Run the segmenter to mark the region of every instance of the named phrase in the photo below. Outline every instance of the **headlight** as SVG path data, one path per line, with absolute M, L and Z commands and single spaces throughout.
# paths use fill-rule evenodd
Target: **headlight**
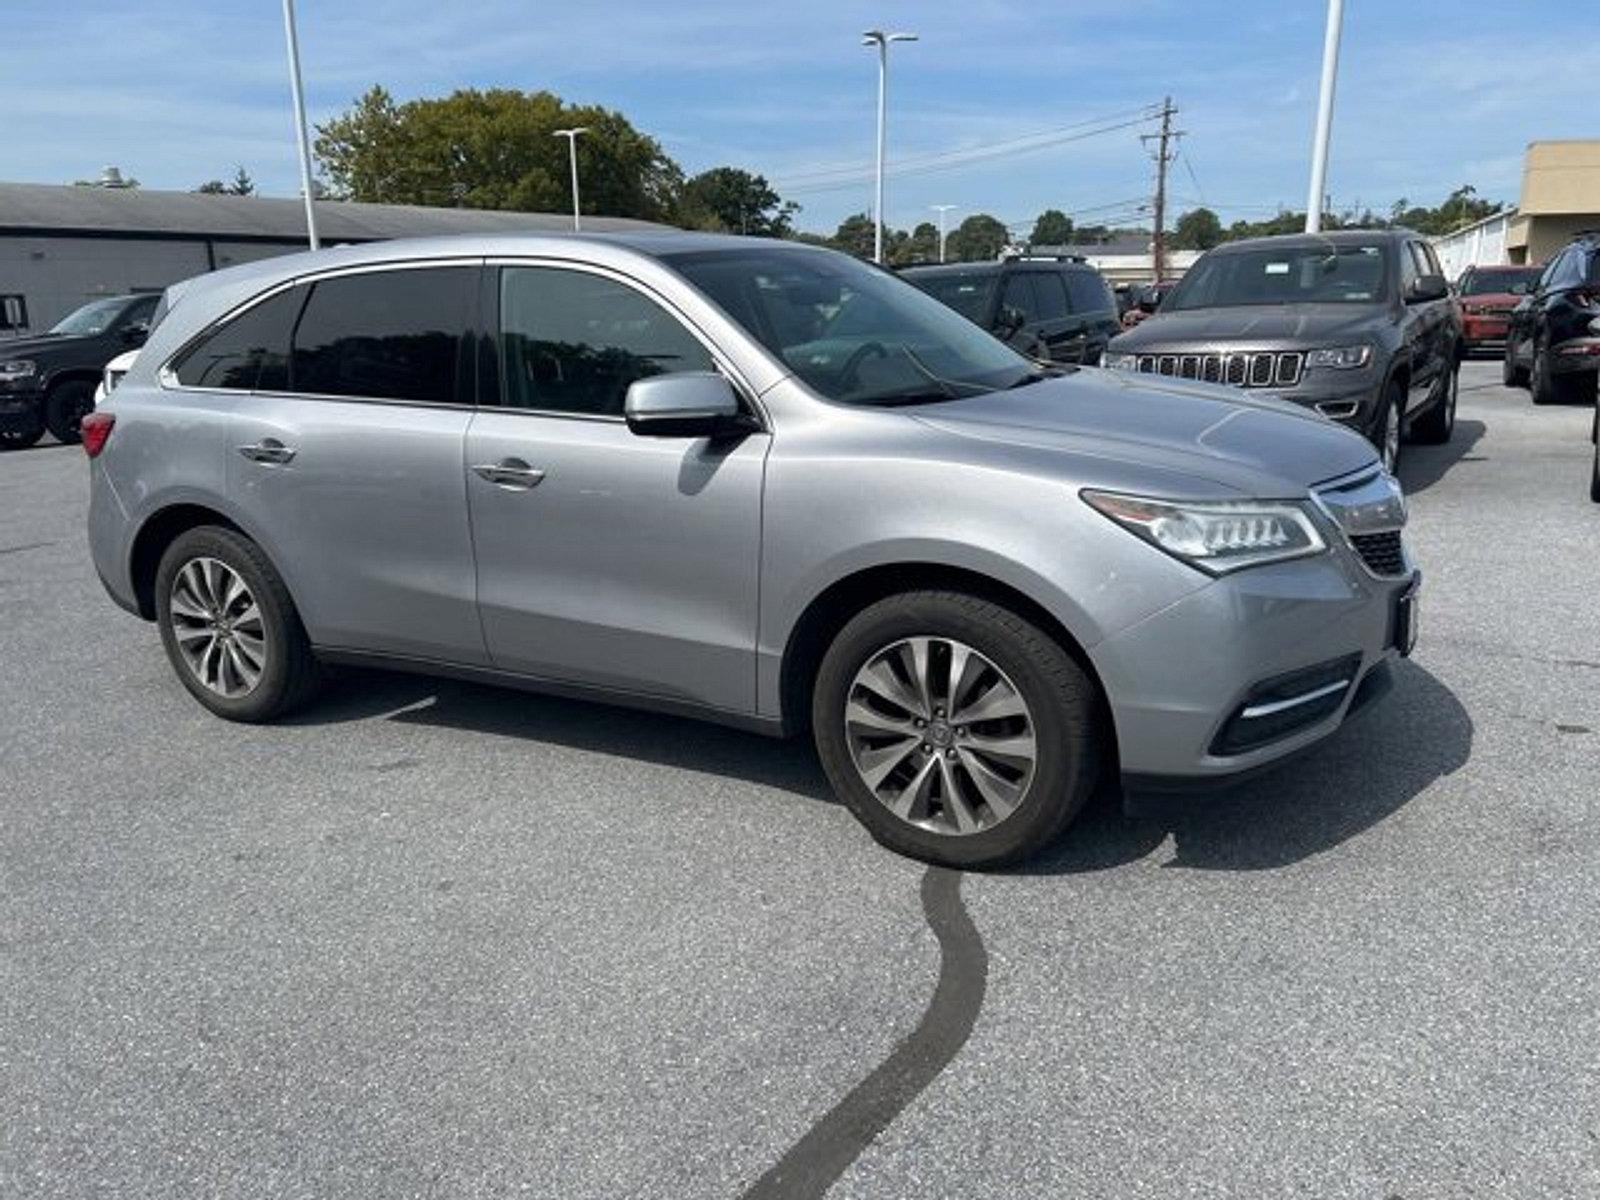
M 1124 353 L 1103 353 L 1101 361 L 1101 366 L 1107 369 L 1133 371 L 1137 370 L 1137 355 Z
M 1304 508 L 1293 502 L 1263 501 L 1184 502 L 1159 500 L 1084 489 L 1081 495 L 1088 504 L 1123 527 L 1181 561 L 1214 575 L 1246 567 L 1318 554 L 1327 548 L 1324 540 Z
M 28 378 L 36 374 L 36 364 L 29 360 L 12 360 L 0 362 L 0 379 L 11 380 Z
M 1367 345 L 1325 349 L 1315 349 L 1308 352 L 1305 363 L 1307 368 L 1353 369 L 1366 366 L 1372 359 L 1372 348 Z

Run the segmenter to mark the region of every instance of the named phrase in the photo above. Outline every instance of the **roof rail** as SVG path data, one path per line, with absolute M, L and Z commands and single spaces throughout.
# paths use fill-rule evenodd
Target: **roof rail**
M 1025 251 L 1002 252 L 1001 261 L 1050 261 L 1084 263 L 1088 261 L 1085 255 L 1072 253 L 1042 254 Z

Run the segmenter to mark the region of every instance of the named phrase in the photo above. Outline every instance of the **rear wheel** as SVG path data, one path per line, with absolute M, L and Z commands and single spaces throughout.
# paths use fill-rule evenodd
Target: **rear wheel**
M 902 854 L 956 867 L 992 867 L 1026 858 L 1051 843 L 1085 804 L 1099 771 L 1099 720 L 1096 687 L 1056 640 L 1012 610 L 972 595 L 925 590 L 894 596 L 867 607 L 841 630 L 824 656 L 813 696 L 813 731 L 822 764 L 836 792 L 879 842 Z
M 93 409 L 94 385 L 87 381 L 68 381 L 55 387 L 46 398 L 44 420 L 53 437 L 64 444 L 76 444 L 80 439 L 80 424 L 83 417 Z
M 1526 370 L 1517 364 L 1514 351 L 1514 341 L 1508 338 L 1504 353 L 1502 369 L 1502 377 L 1503 385 L 1507 387 L 1527 387 L 1529 382 Z
M 1443 391 L 1430 408 L 1412 424 L 1413 436 L 1420 442 L 1431 444 L 1443 444 L 1448 442 L 1452 436 L 1455 423 L 1459 384 L 1459 365 L 1453 361 L 1441 384 Z
M 199 527 L 180 535 L 164 553 L 155 578 L 157 619 L 164 647 L 182 683 L 209 711 L 233 721 L 262 722 L 284 714 L 305 701 L 315 689 L 319 672 L 309 641 L 285 586 L 260 548 L 239 533 L 220 527 Z

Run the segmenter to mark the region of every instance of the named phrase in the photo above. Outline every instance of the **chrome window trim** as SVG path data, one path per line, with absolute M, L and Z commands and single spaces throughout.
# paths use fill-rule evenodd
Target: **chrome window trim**
M 727 356 L 697 324 L 663 293 L 636 277 L 609 266 L 556 257 L 503 255 L 483 259 L 485 268 L 518 267 L 569 270 L 598 276 L 632 289 L 657 304 L 682 325 L 707 353 L 717 370 L 727 378 L 760 424 L 759 432 L 768 433 L 772 427 L 770 416 L 759 400 L 759 394 Z M 522 408 L 499 404 L 492 406 L 479 406 L 479 410 L 557 418 L 625 424 L 625 416 L 577 413 L 561 410 Z M 497 326 L 493 333 L 498 355 L 500 330 Z

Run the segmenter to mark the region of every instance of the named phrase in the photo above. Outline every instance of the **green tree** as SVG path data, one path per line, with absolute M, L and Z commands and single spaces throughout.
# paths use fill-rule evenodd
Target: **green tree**
M 1217 214 L 1208 208 L 1201 207 L 1184 213 L 1177 219 L 1170 245 L 1177 249 L 1208 250 L 1224 240 L 1224 231 Z
M 980 213 L 965 218 L 960 225 L 947 239 L 947 253 L 949 257 L 958 261 L 982 261 L 995 259 L 1010 241 L 1008 230 L 1005 225 L 992 215 Z
M 1030 237 L 1030 244 L 1037 246 L 1052 246 L 1067 245 L 1071 243 L 1074 231 L 1074 223 L 1063 211 L 1048 208 L 1037 218 Z
M 232 182 L 225 182 L 219 179 L 209 180 L 195 189 L 198 194 L 231 195 L 243 196 L 255 194 L 256 189 L 252 178 L 242 165 L 237 168 Z
M 677 222 L 690 228 L 776 237 L 786 236 L 791 232 L 793 215 L 800 210 L 798 204 L 784 201 L 763 177 L 737 168 L 724 166 L 711 169 L 693 177 L 684 184 L 678 201 Z
M 831 244 L 834 248 L 864 259 L 872 259 L 874 247 L 874 223 L 867 213 L 857 213 L 847 217 L 840 223 L 831 239 Z
M 553 135 L 558 128 L 587 127 L 578 144 L 581 207 L 584 212 L 662 220 L 674 214 L 683 180 L 681 171 L 655 140 L 635 129 L 620 113 L 595 106 L 568 105 L 551 92 L 464 89 L 439 99 L 419 99 L 397 105 L 384 88 L 374 86 L 344 114 L 317 128 L 316 152 L 336 196 L 353 200 L 525 211 L 564 211 L 571 203 L 566 141 Z

